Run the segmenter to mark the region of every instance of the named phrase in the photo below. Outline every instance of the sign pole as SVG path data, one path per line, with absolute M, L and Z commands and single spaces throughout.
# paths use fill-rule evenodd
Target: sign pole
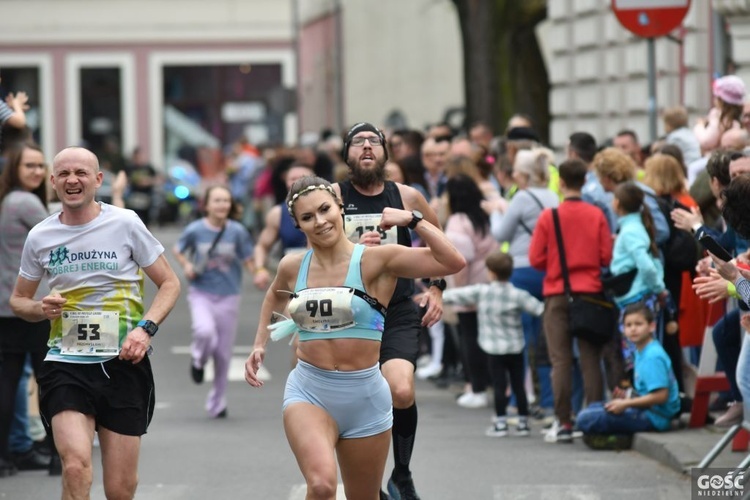
M 690 8 L 691 0 L 611 0 L 611 8 L 617 19 L 623 27 L 637 36 L 647 39 L 648 65 L 647 71 L 648 85 L 648 99 L 647 110 L 649 118 L 650 140 L 654 141 L 657 137 L 657 122 L 655 38 L 667 35 L 673 30 L 680 26 Z
M 657 110 L 656 87 L 656 81 L 655 42 L 655 38 L 651 37 L 647 39 L 648 63 L 648 88 L 649 96 L 648 107 L 649 123 L 650 141 L 653 142 L 657 139 Z

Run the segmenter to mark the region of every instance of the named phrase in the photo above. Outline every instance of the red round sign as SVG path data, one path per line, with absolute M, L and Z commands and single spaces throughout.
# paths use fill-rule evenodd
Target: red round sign
M 638 36 L 648 38 L 663 36 L 680 26 L 690 7 L 691 0 L 611 0 L 612 9 L 620 23 L 627 29 Z

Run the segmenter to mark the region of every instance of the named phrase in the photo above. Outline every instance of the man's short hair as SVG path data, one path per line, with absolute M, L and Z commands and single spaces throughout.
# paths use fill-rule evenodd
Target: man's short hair
M 721 197 L 723 201 L 722 214 L 728 226 L 732 227 L 743 239 L 750 239 L 750 205 L 750 175 L 746 174 L 742 174 L 735 177 L 721 193 Z
M 591 134 L 584 132 L 575 132 L 569 136 L 569 146 L 571 150 L 575 152 L 578 157 L 583 161 L 590 164 L 597 152 L 597 147 L 595 139 Z
M 505 253 L 500 250 L 497 250 L 489 255 L 488 256 L 485 261 L 486 267 L 496 276 L 499 281 L 507 281 L 509 280 L 513 270 L 513 258 L 509 254 Z
M 578 159 L 568 159 L 561 163 L 559 167 L 559 176 L 564 181 L 566 188 L 573 190 L 580 190 L 583 186 L 585 182 L 588 169 L 585 163 Z
M 637 166 L 631 157 L 615 147 L 609 147 L 596 154 L 593 160 L 593 164 L 600 179 L 605 177 L 617 184 L 635 179 Z
M 638 137 L 634 130 L 628 129 L 622 129 L 617 133 L 615 137 L 627 136 L 631 137 L 636 144 L 638 143 Z
M 424 135 L 420 131 L 411 129 L 398 129 L 392 133 L 392 137 L 400 137 L 403 141 L 410 148 L 417 153 L 421 148 L 421 146 L 424 141 Z
M 734 158 L 732 157 L 739 158 L 743 155 L 737 152 L 720 149 L 712 151 L 705 168 L 710 179 L 716 178 L 720 185 L 721 186 L 728 186 L 731 180 L 729 172 L 729 165 Z

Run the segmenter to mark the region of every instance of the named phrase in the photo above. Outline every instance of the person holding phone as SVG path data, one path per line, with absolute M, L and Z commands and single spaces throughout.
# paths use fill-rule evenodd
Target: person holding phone
M 750 238 L 750 224 L 747 219 L 750 207 L 750 176 L 742 174 L 733 178 L 726 189 L 721 194 L 722 214 L 728 226 L 733 227 L 741 237 L 746 239 Z M 746 305 L 750 307 L 750 270 L 732 260 L 728 261 L 709 251 L 717 272 L 720 276 L 734 285 L 736 292 Z M 737 385 L 743 398 L 744 417 L 750 415 L 750 342 L 743 338 L 737 363 L 736 371 Z M 741 324 L 746 333 L 750 330 L 750 314 L 740 312 L 740 319 Z

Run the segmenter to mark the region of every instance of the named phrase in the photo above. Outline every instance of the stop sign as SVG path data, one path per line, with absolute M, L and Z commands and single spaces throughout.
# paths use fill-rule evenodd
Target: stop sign
M 611 0 L 612 9 L 620 23 L 627 29 L 639 37 L 652 38 L 666 35 L 681 24 L 690 7 L 690 0 Z

